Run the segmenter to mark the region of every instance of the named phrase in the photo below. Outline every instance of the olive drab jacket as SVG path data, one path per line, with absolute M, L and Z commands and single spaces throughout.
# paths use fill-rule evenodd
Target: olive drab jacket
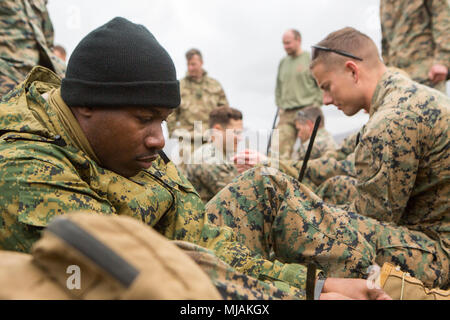
M 204 209 L 204 205 L 194 188 L 172 163 L 159 157 L 148 170 L 143 170 L 133 178 L 125 178 L 100 166 L 86 154 L 76 147 L 71 137 L 64 130 L 52 106 L 43 99 L 42 94 L 60 86 L 60 79 L 48 69 L 39 66 L 34 68 L 24 81 L 6 96 L 0 106 L 0 210 L 0 249 L 29 252 L 31 247 L 40 237 L 41 231 L 53 217 L 78 210 L 107 215 L 123 215 L 135 218 L 152 227 L 168 239 L 188 241 L 211 250 L 221 259 L 239 271 L 254 277 L 287 281 L 294 286 L 303 290 L 306 282 L 306 267 L 296 264 L 284 264 L 278 261 L 268 261 L 253 255 L 250 250 L 237 241 L 231 228 L 211 224 Z

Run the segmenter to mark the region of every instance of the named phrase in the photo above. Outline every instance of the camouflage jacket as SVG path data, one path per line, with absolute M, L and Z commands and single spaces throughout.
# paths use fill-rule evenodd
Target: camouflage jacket
M 2 0 L 0 8 L 0 96 L 6 93 L 16 85 L 24 80 L 26 76 L 34 66 L 39 64 L 51 69 L 61 76 L 65 73 L 65 67 L 64 62 L 54 55 L 52 51 L 53 43 L 53 27 L 46 6 L 48 0 Z
M 227 161 L 222 151 L 218 150 L 213 143 L 208 143 L 197 149 L 194 153 L 194 163 L 186 165 L 186 172 L 188 180 L 191 182 L 200 195 L 201 199 L 206 203 L 217 193 L 234 179 L 238 175 L 238 171 L 232 162 Z
M 173 135 L 176 129 L 182 129 L 186 130 L 192 135 L 194 132 L 194 121 L 202 121 L 202 133 L 206 131 L 209 127 L 208 121 L 210 112 L 216 107 L 224 105 L 229 105 L 224 91 L 218 81 L 208 76 L 205 71 L 201 80 L 196 80 L 188 76 L 180 80 L 180 84 L 181 102 L 180 107 L 176 109 L 168 119 L 167 124 L 170 135 Z
M 450 70 L 450 8 L 448 0 L 380 0 L 380 14 L 382 34 L 382 53 L 384 61 L 387 66 L 393 66 L 404 70 L 410 75 L 412 79 L 420 83 L 432 86 L 428 78 L 428 72 L 433 65 L 438 63 L 447 66 Z
M 250 250 L 237 241 L 234 233 L 229 227 L 210 224 L 202 202 L 193 187 L 171 162 L 166 162 L 161 159 L 155 160 L 150 168 L 129 179 L 101 167 L 75 146 L 72 139 L 65 131 L 54 109 L 43 99 L 42 94 L 60 86 L 60 78 L 44 67 L 35 67 L 23 82 L 7 95 L 0 105 L 0 249 L 28 252 L 33 243 L 40 238 L 40 232 L 53 217 L 72 211 L 83 211 L 108 215 L 114 214 L 131 216 L 149 225 L 169 239 L 188 241 L 212 250 L 221 259 L 236 269 L 256 278 L 273 279 L 304 289 L 306 276 L 305 266 L 295 264 L 284 264 L 276 260 L 268 261 L 252 254 Z
M 363 127 L 355 153 L 355 160 L 358 196 L 352 205 L 352 209 L 361 214 L 378 220 L 405 226 L 410 229 L 424 232 L 433 239 L 441 241 L 443 248 L 450 248 L 450 214 L 449 210 L 450 188 L 449 120 L 450 100 L 446 95 L 412 81 L 404 76 L 387 71 L 382 77 L 378 84 L 372 99 L 369 122 Z
M 336 144 L 331 134 L 323 128 L 320 128 L 317 132 L 311 152 L 309 160 L 320 158 L 323 155 L 328 151 L 334 151 L 336 148 Z M 298 150 L 294 151 L 293 160 L 304 160 L 310 139 L 299 146 Z

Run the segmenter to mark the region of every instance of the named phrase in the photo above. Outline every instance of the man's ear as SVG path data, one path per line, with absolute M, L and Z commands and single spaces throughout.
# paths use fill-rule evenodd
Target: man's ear
M 349 60 L 350 61 L 346 61 L 345 66 L 347 71 L 351 72 L 351 74 L 355 82 L 355 83 L 359 81 L 359 74 L 360 70 L 358 65 L 353 61 Z
M 311 136 L 313 131 L 314 129 L 314 122 L 312 120 L 308 120 L 307 123 Z
M 216 129 L 217 130 L 222 131 L 223 129 L 222 125 L 218 124 L 214 124 L 212 127 L 212 129 Z

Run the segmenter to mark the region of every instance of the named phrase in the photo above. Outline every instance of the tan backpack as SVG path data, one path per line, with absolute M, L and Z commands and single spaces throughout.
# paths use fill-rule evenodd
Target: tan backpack
M 27 254 L 5 251 L 0 251 L 0 299 L 179 299 L 221 299 L 221 296 L 204 271 L 178 247 L 149 227 L 132 218 L 121 216 L 106 216 L 78 213 L 55 218 L 45 231 L 41 239 L 33 246 L 31 254 Z

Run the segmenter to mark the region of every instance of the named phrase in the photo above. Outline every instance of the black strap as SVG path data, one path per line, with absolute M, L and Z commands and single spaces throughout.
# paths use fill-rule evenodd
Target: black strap
M 359 143 L 360 137 L 361 132 L 358 132 L 356 139 L 356 140 L 355 149 Z
M 277 121 L 279 113 L 279 108 L 277 108 L 277 110 L 272 126 L 271 134 L 270 134 L 267 146 L 266 155 L 269 155 L 269 151 L 271 147 L 272 138 L 273 132 L 275 128 Z
M 165 163 L 166 164 L 170 162 L 170 160 L 166 154 L 165 154 L 163 150 L 160 150 L 159 153 L 160 157 L 162 158 Z
M 63 240 L 71 246 L 87 257 L 99 267 L 109 274 L 127 288 L 131 285 L 140 272 L 137 269 L 126 261 L 110 248 L 73 222 L 63 217 L 58 217 L 51 222 L 47 228 L 47 230 Z
M 307 267 L 306 289 L 306 300 L 314 300 L 315 287 L 316 277 L 316 267 L 313 263 L 309 263 Z
M 312 134 L 308 145 L 307 151 L 305 155 L 299 176 L 298 180 L 301 182 L 303 178 L 307 167 L 307 163 L 309 159 L 310 155 L 314 142 L 318 129 L 319 125 L 321 121 L 321 116 L 318 116 L 316 119 Z

